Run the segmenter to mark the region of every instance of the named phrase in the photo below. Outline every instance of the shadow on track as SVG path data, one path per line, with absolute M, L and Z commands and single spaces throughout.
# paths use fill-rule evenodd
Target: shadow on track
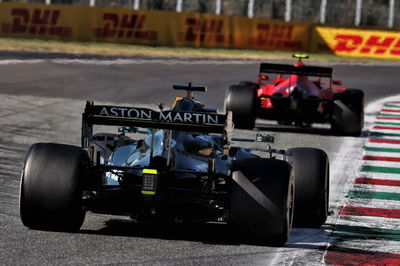
M 313 135 L 330 136 L 341 137 L 342 135 L 335 134 L 329 127 L 316 127 L 310 126 L 310 127 L 288 126 L 284 125 L 266 124 L 256 124 L 256 125 L 255 129 L 261 131 L 281 132 L 282 133 L 291 133 L 308 134 Z M 364 137 L 368 135 L 369 131 L 362 131 L 360 137 Z
M 243 245 L 251 245 L 266 246 L 253 241 L 247 237 L 245 233 L 230 225 L 219 223 L 181 223 L 177 224 L 169 223 L 137 223 L 131 220 L 121 219 L 112 219 L 105 221 L 103 228 L 96 230 L 84 229 L 79 232 L 85 234 L 105 235 L 114 236 L 133 237 L 168 240 L 187 241 L 200 242 L 204 244 L 219 245 L 229 245 L 234 246 Z M 322 249 L 317 243 L 324 243 L 332 230 L 332 225 L 327 224 L 319 228 L 299 228 L 291 234 L 287 242 L 284 247 L 289 248 L 316 249 Z M 307 243 L 313 243 L 311 246 Z
M 105 226 L 99 230 L 81 230 L 80 233 L 105 235 L 134 237 L 172 240 L 178 240 L 202 242 L 206 244 L 223 245 L 238 245 L 251 243 L 245 236 L 245 235 L 239 232 L 229 225 L 216 223 L 184 223 L 176 224 L 168 223 L 164 224 L 160 223 L 138 223 L 128 220 L 112 219 L 105 222 Z

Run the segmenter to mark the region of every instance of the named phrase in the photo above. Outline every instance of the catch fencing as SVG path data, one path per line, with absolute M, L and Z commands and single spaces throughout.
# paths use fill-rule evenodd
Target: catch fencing
M 0 2 L 63 4 L 90 6 L 124 8 L 138 10 L 155 10 L 204 13 L 232 16 L 242 16 L 291 21 L 305 21 L 324 24 L 384 27 L 393 28 L 400 27 L 400 0 L 0 0 Z

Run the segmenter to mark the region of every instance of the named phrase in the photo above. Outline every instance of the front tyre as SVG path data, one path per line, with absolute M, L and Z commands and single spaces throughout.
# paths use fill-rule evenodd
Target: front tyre
M 83 223 L 85 215 L 82 199 L 82 177 L 88 159 L 86 153 L 79 147 L 67 145 L 48 143 L 38 143 L 31 146 L 26 157 L 21 177 L 20 196 L 20 215 L 23 224 L 32 229 L 36 229 L 62 231 L 75 231 L 79 229 Z

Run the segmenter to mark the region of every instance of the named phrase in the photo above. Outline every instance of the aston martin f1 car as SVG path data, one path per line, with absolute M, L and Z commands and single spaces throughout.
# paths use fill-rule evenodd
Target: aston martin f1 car
M 175 85 L 174 89 L 188 90 L 186 97 L 176 98 L 170 110 L 164 110 L 164 105 L 159 104 L 159 110 L 133 107 L 98 105 L 88 101 L 82 116 L 82 129 L 81 146 L 50 143 L 37 143 L 32 145 L 26 155 L 21 178 L 20 203 L 20 213 L 23 224 L 32 229 L 70 231 L 80 230 L 87 211 L 106 214 L 130 215 L 136 222 L 183 222 L 188 221 L 229 223 L 258 243 L 273 245 L 284 245 L 293 225 L 312 227 L 318 227 L 324 223 L 328 215 L 329 181 L 329 161 L 326 152 L 313 148 L 294 148 L 287 150 L 271 149 L 272 135 L 259 133 L 252 139 L 232 139 L 233 122 L 231 113 L 221 114 L 215 109 L 206 107 L 193 98 L 193 91 L 206 91 L 205 86 Z M 241 141 L 254 142 L 258 148 L 242 148 L 232 145 Z M 118 133 L 93 133 L 99 127 L 118 128 Z M 264 154 L 266 158 L 255 155 L 258 151 Z
M 343 88 L 341 80 L 332 80 L 332 68 L 326 67 L 306 66 L 302 60 L 307 55 L 293 55 L 299 60 L 293 65 L 261 63 L 259 76 L 257 82 L 242 81 L 237 85 L 233 85 L 228 89 L 225 100 L 226 111 L 232 111 L 235 127 L 249 129 L 254 128 L 256 117 L 269 120 L 275 120 L 281 125 L 309 126 L 313 123 L 330 123 L 333 134 L 359 136 L 363 128 L 364 112 L 364 94 L 362 90 Z M 274 77 L 267 76 L 272 74 Z

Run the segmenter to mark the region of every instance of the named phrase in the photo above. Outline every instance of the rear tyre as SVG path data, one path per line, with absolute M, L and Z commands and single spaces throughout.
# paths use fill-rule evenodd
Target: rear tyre
M 335 93 L 334 96 L 333 110 L 331 122 L 331 128 L 334 133 L 339 135 L 358 136 L 360 135 L 364 124 L 364 94 L 362 90 L 356 89 L 347 89 L 346 91 L 342 92 Z
M 294 203 L 294 226 L 301 227 L 318 227 L 325 223 L 328 215 L 329 195 L 329 160 L 327 154 L 322 150 L 314 148 L 293 148 L 288 150 L 288 152 L 292 153 L 292 165 L 294 173 L 296 190 Z
M 82 200 L 82 177 L 85 165 L 88 160 L 86 153 L 79 147 L 68 145 L 45 143 L 38 143 L 31 146 L 28 152 L 25 160 L 21 178 L 20 197 L 20 214 L 22 222 L 25 226 L 34 229 L 62 231 L 75 231 L 79 229 L 83 223 L 85 215 Z
M 283 246 L 287 240 L 292 227 L 293 213 L 294 181 L 290 165 L 285 161 L 272 159 L 252 158 L 239 161 L 235 164 L 233 175 L 232 193 L 230 204 L 230 219 L 233 224 L 239 225 L 244 232 L 252 239 L 261 244 L 276 246 Z
M 228 89 L 225 100 L 225 107 L 226 111 L 232 111 L 233 117 L 233 121 L 236 128 L 249 129 L 253 129 L 255 125 L 255 121 L 257 112 L 260 105 L 260 101 L 257 96 L 257 86 L 255 85 L 245 83 L 248 85 L 233 85 Z

